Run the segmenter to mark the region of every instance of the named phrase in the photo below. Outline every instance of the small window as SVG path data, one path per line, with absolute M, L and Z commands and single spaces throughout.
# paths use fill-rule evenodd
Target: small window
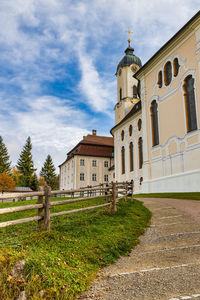
M 158 83 L 159 88 L 161 88 L 163 83 L 162 75 L 162 71 L 159 71 L 158 76 L 158 80 L 157 85 Z
M 138 121 L 138 130 L 140 131 L 142 127 L 142 120 L 140 118 Z
M 121 139 L 123 142 L 124 138 L 124 130 L 122 130 L 121 135 Z
M 142 185 L 143 179 L 143 177 L 140 177 L 140 185 Z
M 93 167 L 97 167 L 97 161 L 96 160 L 92 160 L 92 165 Z
M 80 181 L 84 181 L 84 173 L 80 173 Z
M 104 175 L 104 182 L 108 182 L 108 175 Z
M 85 163 L 84 159 L 80 159 L 80 166 L 84 166 L 85 164 Z
M 180 66 L 178 60 L 178 58 L 175 58 L 173 62 L 173 66 L 174 76 L 176 77 L 178 74 Z
M 137 86 L 135 85 L 133 85 L 133 98 L 136 98 L 137 100 Z
M 92 175 L 92 181 L 97 181 L 97 176 L 94 172 Z
M 171 83 L 172 77 L 172 66 L 170 61 L 169 61 L 165 64 L 164 71 L 164 75 L 165 85 L 167 86 Z
M 120 100 L 122 100 L 122 88 L 120 88 L 119 93 Z
M 129 127 L 129 136 L 133 136 L 132 135 L 133 128 L 131 124 Z
M 104 167 L 107 168 L 108 168 L 108 161 L 104 161 Z

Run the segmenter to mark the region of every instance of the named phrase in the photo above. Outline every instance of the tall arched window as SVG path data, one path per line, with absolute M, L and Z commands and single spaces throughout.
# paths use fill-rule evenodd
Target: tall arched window
M 152 133 L 152 145 L 155 146 L 159 144 L 159 136 L 158 119 L 158 106 L 156 101 L 154 100 L 151 104 L 151 117 Z
M 141 169 L 143 165 L 143 141 L 141 136 L 138 141 L 138 145 L 139 159 L 139 169 Z
M 121 162 L 122 174 L 126 173 L 125 172 L 125 150 L 124 145 L 121 150 Z
M 137 98 L 137 86 L 135 85 L 133 85 L 133 98 Z
M 194 85 L 194 78 L 190 75 L 185 79 L 184 83 L 184 87 L 183 85 L 184 90 L 186 113 L 187 131 L 188 132 L 192 131 L 197 129 L 197 125 L 196 110 L 195 102 Z
M 172 66 L 170 61 L 169 61 L 165 64 L 164 71 L 164 78 L 165 84 L 167 87 L 170 83 L 172 79 Z
M 129 146 L 129 150 L 130 162 L 130 171 L 133 171 L 134 170 L 133 157 L 133 143 L 131 142 Z
M 122 98 L 122 88 L 120 88 L 119 93 L 120 101 Z

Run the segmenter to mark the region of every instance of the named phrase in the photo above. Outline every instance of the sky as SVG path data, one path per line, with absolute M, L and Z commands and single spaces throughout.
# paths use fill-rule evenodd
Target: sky
M 199 10 L 199 0 L 90 0 L 0 0 L 0 134 L 7 147 L 13 167 L 16 163 L 28 136 L 31 136 L 33 160 L 38 174 L 48 154 L 52 156 L 56 168 L 66 159 L 67 152 L 79 142 L 83 136 L 91 133 L 92 129 L 96 129 L 98 135 L 110 136 L 110 130 L 114 125 L 114 106 L 116 102 L 116 68 L 118 63 L 124 55 L 128 37 L 127 30 L 131 29 L 133 33 L 133 39 L 131 43 L 135 50 L 134 54 L 141 58 L 143 64 L 166 42 Z

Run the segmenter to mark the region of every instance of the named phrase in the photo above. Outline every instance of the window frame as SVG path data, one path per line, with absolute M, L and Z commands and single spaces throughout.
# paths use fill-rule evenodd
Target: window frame
M 151 103 L 150 110 L 151 120 L 152 142 L 152 147 L 159 145 L 159 131 L 158 114 L 158 105 L 156 101 L 157 100 L 153 100 Z
M 92 173 L 92 181 L 95 182 L 97 181 L 97 174 L 96 173 Z
M 80 159 L 80 166 L 85 166 L 85 159 Z
M 92 167 L 97 167 L 97 160 L 92 160 Z
M 80 174 L 80 181 L 85 181 L 85 175 L 82 171 Z
M 104 161 L 104 167 L 107 168 L 109 167 L 109 163 L 106 159 L 106 161 Z

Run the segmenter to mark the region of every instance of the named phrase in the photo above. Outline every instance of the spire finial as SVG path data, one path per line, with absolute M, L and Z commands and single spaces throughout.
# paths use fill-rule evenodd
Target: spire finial
M 129 28 L 127 32 L 129 36 L 128 41 L 129 46 L 130 46 L 131 38 L 131 36 L 133 33 Z

